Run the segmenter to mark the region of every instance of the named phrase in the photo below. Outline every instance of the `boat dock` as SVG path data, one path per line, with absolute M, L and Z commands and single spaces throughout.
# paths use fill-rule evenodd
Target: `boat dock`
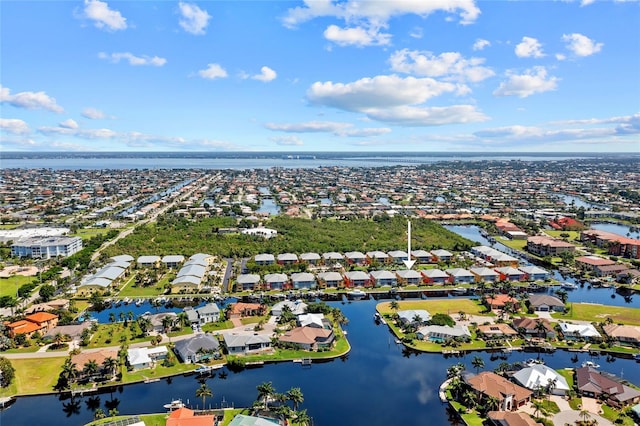
M 446 391 L 446 390 L 450 383 L 452 379 L 450 378 L 446 380 L 440 385 L 439 392 L 439 398 L 443 404 L 447 402 Z

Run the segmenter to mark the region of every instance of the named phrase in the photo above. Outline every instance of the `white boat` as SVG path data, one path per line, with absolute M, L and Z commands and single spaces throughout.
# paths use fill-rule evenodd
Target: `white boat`
M 123 300 L 123 303 L 126 305 L 130 303 L 131 301 L 131 299 L 127 297 L 126 296 Z
M 459 296 L 468 294 L 467 293 L 467 289 L 466 288 L 459 287 L 452 289 L 451 292 L 454 295 L 459 295 Z
M 140 306 L 144 303 L 144 299 L 138 299 L 135 303 L 136 306 Z
M 561 284 L 561 288 L 568 290 L 573 290 L 578 288 L 578 286 L 576 284 L 568 282 L 565 282 Z
M 595 363 L 591 361 L 586 361 L 582 363 L 582 367 L 600 368 L 600 365 Z
M 356 299 L 360 299 L 364 298 L 367 294 L 367 293 L 359 289 L 355 289 L 355 290 L 350 291 L 347 293 L 351 298 Z
M 172 400 L 170 403 L 166 404 L 163 405 L 164 408 L 170 410 L 174 410 L 185 407 L 185 405 L 180 398 L 175 400 Z

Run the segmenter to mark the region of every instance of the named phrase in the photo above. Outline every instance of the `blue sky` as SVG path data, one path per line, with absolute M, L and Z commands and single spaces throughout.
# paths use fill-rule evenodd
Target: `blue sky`
M 407 0 L 213 1 L 1 1 L 0 146 L 1 151 L 431 151 L 640 152 L 640 4 L 636 1 L 589 0 L 539 1 Z

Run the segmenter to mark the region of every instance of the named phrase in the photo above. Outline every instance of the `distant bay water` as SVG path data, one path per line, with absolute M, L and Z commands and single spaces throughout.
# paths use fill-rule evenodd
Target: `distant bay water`
M 414 164 L 429 164 L 438 162 L 463 161 L 510 160 L 525 161 L 559 161 L 573 159 L 609 159 L 622 158 L 629 159 L 629 154 L 577 153 L 513 153 L 499 152 L 495 153 L 479 152 L 306 152 L 158 152 L 2 152 L 0 156 L 0 164 L 3 169 L 50 169 L 59 170 L 144 169 L 210 169 L 215 170 L 232 169 L 236 170 L 251 169 L 263 169 L 275 167 L 288 168 L 349 167 L 378 167 Z

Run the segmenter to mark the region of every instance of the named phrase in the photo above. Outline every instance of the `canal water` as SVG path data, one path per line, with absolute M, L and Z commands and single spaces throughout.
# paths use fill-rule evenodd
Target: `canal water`
M 478 354 L 484 359 L 486 369 L 496 368 L 502 361 L 511 363 L 538 356 L 537 354 L 516 352 L 507 355 L 483 353 L 470 354 L 457 358 L 448 358 L 439 354 L 417 354 L 405 351 L 396 342 L 385 325 L 376 325 L 373 319 L 377 300 L 363 300 L 351 303 L 331 302 L 343 310 L 350 322 L 345 328 L 353 350 L 343 358 L 306 367 L 290 362 L 271 364 L 235 373 L 224 368 L 218 371 L 224 375 L 208 379 L 207 384 L 213 391 L 214 397 L 208 399 L 207 406 L 250 406 L 257 398 L 256 386 L 270 380 L 278 392 L 284 392 L 292 387 L 301 387 L 305 400 L 301 408 L 306 408 L 313 419 L 315 425 L 388 425 L 392 424 L 415 425 L 445 425 L 456 424 L 450 420 L 445 405 L 438 400 L 438 387 L 445 380 L 447 367 L 462 361 L 470 371 L 472 358 Z M 0 425 L 35 425 L 45 423 L 51 425 L 80 425 L 91 421 L 96 408 L 101 407 L 106 411 L 115 407 L 121 415 L 162 412 L 162 405 L 178 397 L 194 406 L 201 404 L 201 399 L 194 397 L 199 383 L 195 376 L 179 376 L 153 383 L 115 387 L 113 391 L 88 396 L 63 399 L 56 395 L 19 398 L 11 407 L 0 413 Z M 609 363 L 605 357 L 592 358 L 588 353 L 579 353 L 577 361 L 571 360 L 575 353 L 559 351 L 552 354 L 542 354 L 546 364 L 554 368 L 572 367 L 590 359 L 602 365 L 602 369 L 640 384 L 640 370 L 632 360 L 618 359 Z M 571 301 L 579 302 L 584 297 L 594 301 L 621 302 L 621 298 L 609 299 L 611 291 L 606 289 L 579 289 L 568 293 Z

